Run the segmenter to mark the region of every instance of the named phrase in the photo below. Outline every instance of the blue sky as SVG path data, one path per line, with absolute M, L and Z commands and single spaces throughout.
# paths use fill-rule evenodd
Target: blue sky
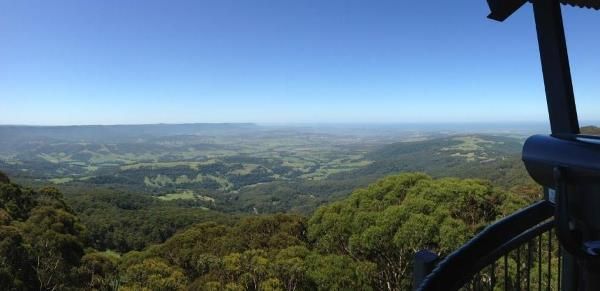
M 200 122 L 323 123 L 469 122 L 545 121 L 547 117 L 531 7 L 527 5 L 503 24 L 485 19 L 488 12 L 485 0 L 429 1 L 279 0 L 103 1 L 25 1 L 7 0 L 0 3 L 0 124 L 108 124 Z M 596 81 L 600 71 L 599 32 L 588 28 L 600 26 L 600 12 L 563 7 L 580 119 L 600 120 L 600 82 Z

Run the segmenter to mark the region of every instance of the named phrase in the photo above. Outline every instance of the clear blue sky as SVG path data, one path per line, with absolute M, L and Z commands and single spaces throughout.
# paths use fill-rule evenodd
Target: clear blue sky
M 547 117 L 532 12 L 529 4 L 503 24 L 485 19 L 488 12 L 485 0 L 429 1 L 273 0 L 103 1 L 28 1 L 6 0 L 0 3 L 0 124 L 94 124 L 208 122 L 260 122 L 264 123 L 343 122 L 451 122 L 544 121 Z M 600 26 L 600 12 L 563 7 L 580 119 L 600 119 L 600 84 L 597 80 L 600 69 L 600 34 L 596 28 Z

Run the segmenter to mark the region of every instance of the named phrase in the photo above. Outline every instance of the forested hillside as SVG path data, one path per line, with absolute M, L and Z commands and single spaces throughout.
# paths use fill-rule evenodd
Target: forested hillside
M 455 135 L 453 136 L 436 138 L 423 141 L 402 142 L 385 145 L 374 151 L 370 152 L 366 157 L 374 162 L 351 173 L 354 177 L 367 176 L 378 176 L 405 171 L 422 171 L 437 177 L 479 178 L 492 180 L 497 185 L 509 188 L 516 185 L 527 184 L 533 182 L 526 173 L 520 158 L 520 154 L 524 139 L 502 136 L 480 135 Z
M 33 190 L 11 183 L 4 174 L 0 178 L 0 252 L 3 259 L 0 263 L 0 289 L 79 290 L 219 290 L 393 290 L 410 288 L 411 258 L 415 251 L 426 247 L 441 254 L 447 254 L 489 223 L 527 203 L 525 199 L 481 180 L 435 179 L 423 174 L 406 173 L 381 179 L 365 188 L 357 189 L 347 198 L 321 207 L 310 216 L 288 214 L 252 215 L 229 221 L 210 220 L 205 217 L 195 218 L 198 222 L 161 243 L 149 246 L 142 251 L 132 251 L 119 255 L 113 252 L 98 252 L 98 232 L 90 232 L 79 217 L 95 207 L 117 203 L 123 212 L 167 206 L 147 206 L 153 202 L 131 196 L 124 200 L 114 199 L 109 195 L 98 195 L 97 205 L 71 207 L 65 203 L 60 192 L 52 188 Z M 161 220 L 147 222 L 151 230 L 154 223 L 161 229 Z
M 368 152 L 365 156 L 371 163 L 350 171 L 332 174 L 326 178 L 318 180 L 277 181 L 272 183 L 258 185 L 225 195 L 227 201 L 244 211 L 257 209 L 261 212 L 288 211 L 297 211 L 309 213 L 320 204 L 345 197 L 355 188 L 363 187 L 385 176 L 403 172 L 424 172 L 436 178 L 448 177 L 485 179 L 502 188 L 533 197 L 540 197 L 541 189 L 528 175 L 522 163 L 520 153 L 524 139 L 506 136 L 480 135 L 455 135 L 439 137 L 416 141 L 406 141 L 382 145 Z
M 178 231 L 192 224 L 204 221 L 210 221 L 222 223 L 228 223 L 236 218 L 235 214 L 226 214 L 210 210 L 194 204 L 188 200 L 164 201 L 152 198 L 147 195 L 122 192 L 118 191 L 104 191 L 99 188 L 92 191 L 85 191 L 79 195 L 74 195 L 65 199 L 77 214 L 82 223 L 86 226 L 91 246 L 100 250 L 113 250 L 121 253 L 133 250 L 140 250 L 149 245 L 163 242 Z

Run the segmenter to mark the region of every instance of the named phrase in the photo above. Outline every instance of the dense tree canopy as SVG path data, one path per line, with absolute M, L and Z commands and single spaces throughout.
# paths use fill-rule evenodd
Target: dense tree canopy
M 416 251 L 425 248 L 443 255 L 450 252 L 491 222 L 523 205 L 525 200 L 480 180 L 436 179 L 420 173 L 406 173 L 384 178 L 365 188 L 355 190 L 348 198 L 321 207 L 310 217 L 291 214 L 257 215 L 243 217 L 232 223 L 224 223 L 220 220 L 197 223 L 177 233 L 162 243 L 151 245 L 140 251 L 129 251 L 121 256 L 95 250 L 100 235 L 96 232 L 90 233 L 79 220 L 77 213 L 64 202 L 60 192 L 52 188 L 44 188 L 36 191 L 11 183 L 8 178 L 0 180 L 0 290 L 36 289 L 41 290 L 338 290 L 407 290 L 410 286 L 412 257 Z M 148 207 L 148 201 L 128 198 L 113 202 L 114 197 L 98 195 L 96 205 L 118 204 L 123 211 L 134 211 Z M 78 204 L 79 211 L 90 211 Z
M 425 248 L 444 254 L 456 248 L 487 224 L 512 210 L 522 202 L 485 182 L 477 180 L 441 179 L 435 180 L 423 174 L 404 174 L 381 179 L 367 188 L 355 191 L 349 198 L 318 209 L 309 221 L 309 237 L 318 251 L 348 256 L 356 260 L 366 260 L 376 264 L 375 289 L 406 289 L 410 283 L 411 259 L 416 251 Z
M 348 198 L 319 208 L 308 220 L 300 216 L 286 214 L 246 217 L 231 227 L 216 223 L 201 223 L 176 235 L 164 243 L 140 252 L 129 253 L 122 260 L 122 266 L 135 266 L 155 258 L 175 270 L 182 270 L 193 289 L 227 290 L 404 290 L 410 287 L 412 257 L 416 251 L 426 248 L 444 255 L 456 248 L 489 223 L 523 205 L 524 200 L 494 187 L 488 182 L 479 180 L 435 179 L 423 174 L 403 174 L 382 179 L 366 188 L 357 190 Z
M 227 216 L 220 213 L 193 206 L 180 206 L 173 202 L 165 202 L 144 194 L 137 194 L 120 191 L 112 191 L 101 189 L 95 189 L 94 191 L 72 196 L 66 199 L 77 213 L 82 223 L 86 226 L 91 246 L 100 250 L 111 249 L 122 253 L 134 250 L 140 250 L 149 245 L 163 242 L 178 231 L 197 223 L 208 221 L 225 222 L 236 216 L 233 215 Z
M 81 282 L 76 277 L 84 251 L 85 230 L 74 213 L 62 200 L 62 195 L 54 188 L 44 188 L 37 192 L 12 183 L 7 178 L 0 182 L 0 248 L 0 290 L 51 290 L 77 288 Z

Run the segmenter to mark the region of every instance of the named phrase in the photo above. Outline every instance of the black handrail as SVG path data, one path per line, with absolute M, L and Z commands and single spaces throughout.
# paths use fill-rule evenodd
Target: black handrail
M 552 228 L 553 222 L 554 205 L 546 200 L 538 202 L 502 219 L 486 228 L 463 246 L 442 260 L 432 272 L 425 279 L 417 290 L 458 290 L 476 274 L 481 269 L 509 251 L 517 247 L 522 243 Z

